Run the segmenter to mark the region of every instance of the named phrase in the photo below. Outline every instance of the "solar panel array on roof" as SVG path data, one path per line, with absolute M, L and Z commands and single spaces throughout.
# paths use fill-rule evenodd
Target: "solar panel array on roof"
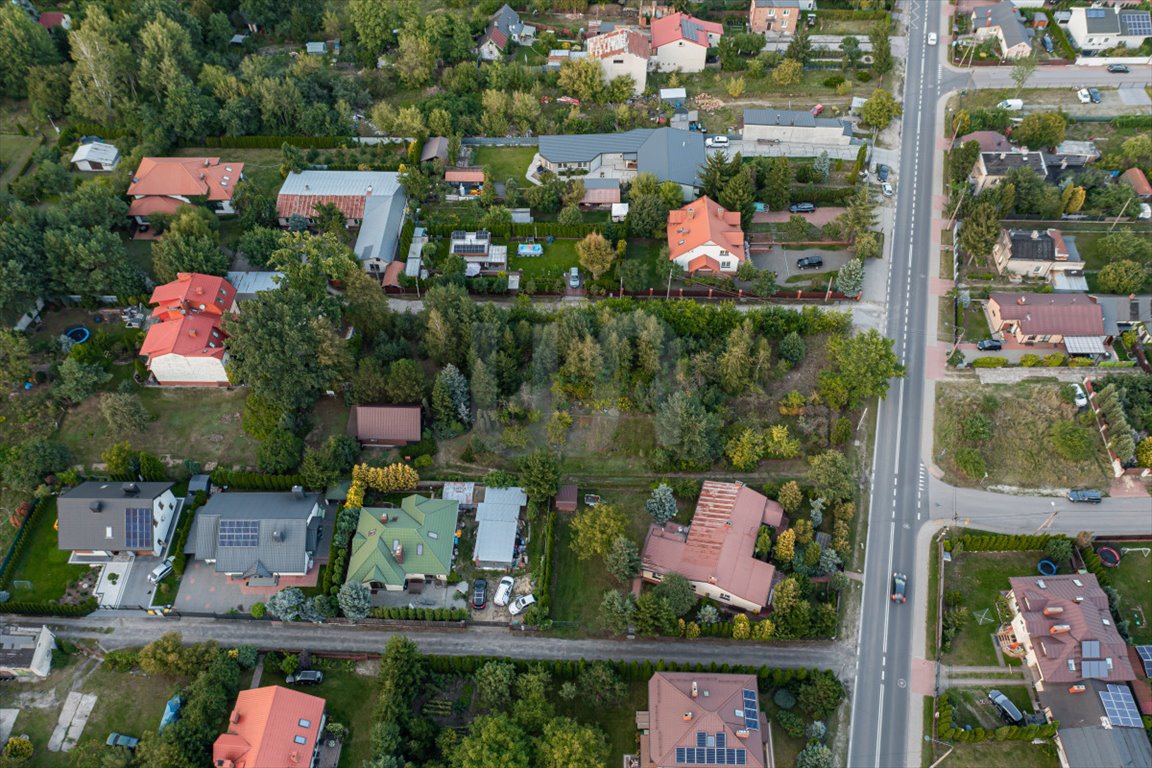
M 749 689 L 743 689 L 743 709 L 745 721 L 745 725 L 749 730 L 758 731 L 759 717 L 757 694 L 755 690 Z
M 1082 642 L 1082 657 L 1085 659 L 1096 659 L 1100 658 L 1100 642 L 1097 640 L 1086 640 Z
M 259 534 L 260 522 L 253 520 L 221 520 L 219 524 L 218 537 L 218 547 L 254 547 L 259 545 Z
M 1087 9 L 1084 15 L 1088 18 L 1104 18 L 1106 14 L 1105 10 L 1101 9 Z
M 697 741 L 696 748 L 718 748 L 722 749 L 726 747 L 726 734 L 721 731 L 714 734 L 710 734 L 704 731 L 698 731 L 696 735 Z
M 1140 645 L 1135 647 L 1143 663 L 1146 678 L 1147 677 L 1152 678 L 1152 645 Z
M 152 549 L 153 542 L 152 510 L 148 508 L 126 508 L 125 513 L 125 546 L 129 549 L 135 550 L 142 549 Z
M 1085 678 L 1106 679 L 1110 672 L 1109 664 L 1103 660 L 1084 660 L 1082 672 Z
M 1130 689 L 1125 685 L 1119 685 L 1109 684 L 1106 691 L 1099 692 L 1099 696 L 1105 708 L 1106 714 L 1114 727 L 1142 727 L 1141 718 Z
M 457 242 L 451 245 L 451 250 L 453 254 L 460 255 L 477 255 L 486 253 L 488 247 L 486 243 Z
M 747 765 L 747 751 L 743 749 L 684 747 L 676 747 L 676 761 L 678 765 Z
M 1126 28 L 1129 35 L 1146 36 L 1152 36 L 1152 18 L 1146 12 L 1122 12 L 1119 14 L 1122 27 Z

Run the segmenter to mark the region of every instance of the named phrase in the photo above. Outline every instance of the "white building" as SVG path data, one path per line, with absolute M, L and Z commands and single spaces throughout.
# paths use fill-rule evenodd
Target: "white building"
M 100 142 L 93 142 L 80 145 L 71 158 L 71 162 L 79 171 L 100 172 L 109 172 L 115 170 L 120 160 L 120 153 L 114 145 Z
M 734 274 L 741 263 L 747 259 L 747 250 L 739 212 L 726 210 L 705 196 L 677 210 L 669 212 L 667 230 L 669 258 L 688 273 L 715 273 Z
M 52 651 L 55 647 L 55 636 L 47 627 L 42 625 L 39 630 L 29 627 L 13 626 L 0 628 L 0 681 L 13 678 L 21 679 L 46 678 L 51 672 Z
M 1075 47 L 1086 52 L 1095 52 L 1122 46 L 1133 49 L 1140 47 L 1146 38 L 1152 36 L 1152 14 L 1146 10 L 1129 10 L 1119 5 L 1108 7 L 1075 7 L 1070 10 L 1071 15 L 1067 25 L 1068 35 Z
M 227 372 L 228 354 L 224 347 L 225 334 L 220 328 L 220 318 L 205 314 L 190 314 L 179 319 L 168 320 L 151 326 L 140 351 L 141 355 L 146 357 L 149 370 L 161 386 L 230 386 Z
M 717 45 L 723 34 L 722 26 L 718 23 L 704 21 L 682 13 L 675 13 L 655 19 L 651 21 L 651 37 L 656 67 L 661 71 L 677 71 L 692 73 L 704 71 L 708 48 Z
M 618 77 L 632 77 L 634 84 L 634 95 L 640 95 L 645 91 L 649 61 L 651 53 L 651 43 L 649 37 L 640 30 L 621 28 L 588 39 L 586 46 L 588 56 L 600 61 L 603 79 L 606 85 Z
M 852 143 L 852 132 L 850 123 L 835 119 L 814 117 L 810 112 L 767 109 L 745 109 L 744 113 L 742 138 L 746 141 L 760 141 L 771 143 L 802 144 L 824 146 L 846 146 Z

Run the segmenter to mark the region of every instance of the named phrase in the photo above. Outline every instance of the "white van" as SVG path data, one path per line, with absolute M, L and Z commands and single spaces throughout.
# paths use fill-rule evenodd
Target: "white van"
M 173 564 L 176 556 L 169 556 L 152 570 L 148 577 L 148 581 L 156 585 L 173 571 Z
M 1019 111 L 1023 109 L 1024 104 L 1021 99 L 1007 99 L 997 103 L 997 108 L 1009 111 Z
M 705 143 L 707 148 L 716 148 L 727 147 L 729 144 L 729 138 L 725 135 L 716 135 L 718 136 L 713 136 L 706 139 Z

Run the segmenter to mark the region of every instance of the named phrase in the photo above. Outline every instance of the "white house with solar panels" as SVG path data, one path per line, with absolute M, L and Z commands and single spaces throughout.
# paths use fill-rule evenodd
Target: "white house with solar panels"
M 185 554 L 214 566 L 215 571 L 244 582 L 251 587 L 277 585 L 281 576 L 306 576 L 315 566 L 316 552 L 328 553 L 324 531 L 325 507 L 320 494 L 307 494 L 298 486 L 290 492 L 258 493 L 231 492 L 213 495 L 197 514 L 185 548 Z
M 1146 10 L 1128 9 L 1121 5 L 1094 8 L 1076 7 L 1071 9 L 1067 27 L 1068 35 L 1076 49 L 1090 53 L 1122 46 L 1132 49 L 1139 48 L 1148 37 L 1152 37 L 1152 13 Z
M 172 491 L 171 482 L 131 482 L 127 483 L 91 481 L 83 483 L 60 496 L 57 502 L 58 518 L 58 549 L 72 551 L 71 563 L 95 564 L 108 561 L 117 554 L 128 553 L 159 556 L 163 553 L 178 512 L 178 502 Z

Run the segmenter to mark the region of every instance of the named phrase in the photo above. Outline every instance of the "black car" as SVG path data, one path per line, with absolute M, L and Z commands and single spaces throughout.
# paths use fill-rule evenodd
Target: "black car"
M 907 597 L 907 576 L 900 573 L 894 573 L 892 579 L 891 599 L 893 602 L 906 603 Z
M 800 270 L 809 269 L 817 269 L 823 267 L 823 262 L 822 257 L 816 256 L 809 256 L 807 257 L 803 257 L 797 260 L 796 265 Z
M 1089 88 L 1088 90 L 1091 103 L 1098 104 L 1102 103 L 1102 94 L 1098 89 L 1094 88 Z
M 1092 490 L 1070 490 L 1067 494 L 1068 500 L 1072 502 L 1089 503 L 1101 503 L 1103 496 L 1100 491 Z
M 978 350 L 985 351 L 998 351 L 1002 349 L 1002 341 L 995 339 L 985 339 L 978 342 L 977 345 Z
M 988 698 L 1000 713 L 1006 722 L 1012 725 L 1021 725 L 1024 721 L 1024 717 L 1014 703 L 998 690 L 993 689 L 989 691 Z
M 487 595 L 486 597 L 487 581 L 484 579 L 477 579 L 474 584 L 472 599 L 472 607 L 476 610 L 485 610 Z
M 815 204 L 808 202 L 803 202 L 790 205 L 789 210 L 792 213 L 811 213 L 816 211 L 816 207 Z
M 1111 73 L 1125 73 L 1125 74 L 1130 72 L 1129 68 L 1123 64 L 1111 64 L 1107 66 L 1107 71 Z
M 876 172 L 878 181 L 882 183 L 888 180 L 890 172 L 890 170 L 888 166 L 884 164 L 878 164 Z

